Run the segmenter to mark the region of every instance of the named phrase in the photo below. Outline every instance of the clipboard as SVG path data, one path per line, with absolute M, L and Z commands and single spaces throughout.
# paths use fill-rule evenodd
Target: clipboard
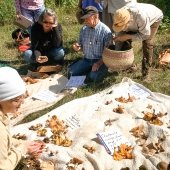
M 22 15 L 21 14 L 19 20 L 17 17 L 16 20 L 15 19 L 14 24 L 20 27 L 21 28 L 25 29 L 32 25 L 33 23 L 33 22 L 24 16 Z

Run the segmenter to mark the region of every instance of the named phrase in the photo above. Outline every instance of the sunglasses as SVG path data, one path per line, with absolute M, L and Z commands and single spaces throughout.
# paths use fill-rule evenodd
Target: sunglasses
M 54 23 L 53 22 L 43 21 L 44 24 L 48 24 L 53 25 Z

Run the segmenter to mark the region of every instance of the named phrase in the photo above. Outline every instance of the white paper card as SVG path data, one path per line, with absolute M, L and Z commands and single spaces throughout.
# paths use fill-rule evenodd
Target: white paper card
M 108 153 L 112 155 L 114 152 L 114 148 L 116 148 L 122 144 L 124 144 L 131 145 L 127 138 L 125 136 L 124 137 L 120 131 L 114 128 L 115 129 L 111 129 L 108 131 L 104 132 L 100 132 L 96 134 L 99 139 L 105 148 Z
M 22 15 L 21 14 L 19 19 L 16 19 L 15 24 L 23 28 L 28 28 L 31 24 L 32 26 L 33 22 L 24 16 Z
M 78 128 L 80 128 L 80 117 L 77 115 L 75 114 L 69 117 L 64 120 L 71 129 L 74 130 Z
M 48 103 L 51 103 L 57 100 L 57 95 L 49 90 L 42 90 L 44 91 L 39 91 L 38 93 L 33 95 L 32 98 L 38 99 L 44 101 Z
M 143 99 L 148 97 L 149 95 L 150 97 L 150 93 L 149 93 L 138 86 L 133 84 L 134 85 L 132 85 L 129 87 L 130 93 L 131 94 L 135 96 L 136 98 L 140 98 Z
M 84 81 L 86 77 L 87 76 L 71 76 L 66 85 L 66 87 L 78 87 L 84 85 Z

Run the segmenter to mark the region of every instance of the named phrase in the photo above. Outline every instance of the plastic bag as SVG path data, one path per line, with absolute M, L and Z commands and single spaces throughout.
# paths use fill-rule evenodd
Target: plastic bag
M 163 66 L 170 64 L 170 49 L 166 49 L 162 51 L 159 56 L 159 64 Z

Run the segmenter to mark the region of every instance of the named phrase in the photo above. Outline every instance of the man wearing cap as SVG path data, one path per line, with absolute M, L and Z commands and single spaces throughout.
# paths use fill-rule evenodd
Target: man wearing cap
M 87 75 L 88 79 L 92 80 L 93 82 L 97 82 L 102 81 L 107 72 L 107 68 L 104 64 L 102 60 L 102 55 L 104 47 L 108 45 L 112 40 L 112 34 L 110 29 L 104 24 L 99 20 L 99 16 L 98 11 L 95 7 L 89 6 L 84 10 L 84 14 L 82 18 L 83 20 L 84 18 L 84 25 L 81 30 L 80 33 L 79 41 L 73 44 L 73 48 L 75 51 L 79 51 L 82 49 L 84 56 L 84 58 L 74 63 L 69 66 L 68 71 L 69 76 L 74 76 Z
M 115 42 L 123 42 L 129 40 L 135 41 L 136 40 L 141 40 L 142 42 L 143 53 L 142 66 L 142 79 L 147 80 L 151 79 L 150 78 L 149 74 L 151 65 L 152 64 L 153 50 L 153 39 L 157 31 L 161 21 L 163 18 L 163 14 L 161 10 L 155 6 L 150 4 L 142 3 L 137 3 L 133 4 L 129 4 L 117 10 L 114 15 L 113 18 L 114 19 L 113 30 L 118 33 L 116 37 L 114 39 Z

